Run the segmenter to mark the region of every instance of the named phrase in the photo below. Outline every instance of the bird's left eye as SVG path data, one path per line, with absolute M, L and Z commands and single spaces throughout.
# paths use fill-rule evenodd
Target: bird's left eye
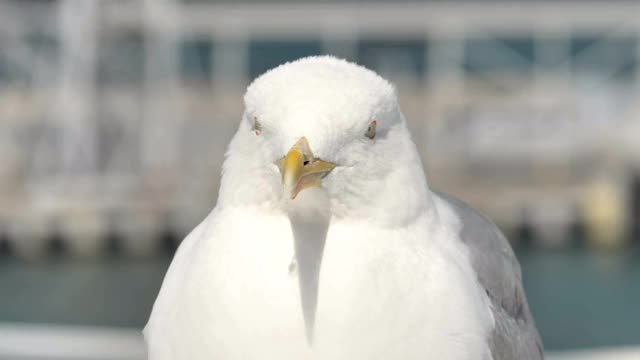
M 365 136 L 370 139 L 374 139 L 376 134 L 376 131 L 377 121 L 375 120 L 371 122 L 366 131 Z
M 254 117 L 254 123 L 253 130 L 256 135 L 260 135 L 262 132 L 262 125 L 257 119 L 257 117 Z

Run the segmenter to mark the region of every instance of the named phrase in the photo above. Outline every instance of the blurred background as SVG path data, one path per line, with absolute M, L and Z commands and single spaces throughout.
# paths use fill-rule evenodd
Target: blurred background
M 472 1 L 414 1 L 290 2 L 178 0 L 7 0 L 0 2 L 0 359 L 144 359 L 140 335 L 174 250 L 186 234 L 215 206 L 223 153 L 240 120 L 244 89 L 254 77 L 281 63 L 309 55 L 332 54 L 372 68 L 396 84 L 401 103 L 420 151 L 431 187 L 457 195 L 492 218 L 510 238 L 520 260 L 530 305 L 550 358 L 640 358 L 640 324 L 640 15 L 639 1 Z

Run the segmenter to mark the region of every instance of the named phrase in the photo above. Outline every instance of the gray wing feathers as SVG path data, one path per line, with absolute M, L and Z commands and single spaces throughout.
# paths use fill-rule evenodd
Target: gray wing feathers
M 439 197 L 448 202 L 462 221 L 461 236 L 462 241 L 469 247 L 473 266 L 478 275 L 479 282 L 484 288 L 490 300 L 495 322 L 495 327 L 489 340 L 492 354 L 494 360 L 512 359 L 531 360 L 544 359 L 543 346 L 531 315 L 522 285 L 521 272 L 519 264 L 508 241 L 494 224 L 463 202 L 447 194 L 437 193 Z

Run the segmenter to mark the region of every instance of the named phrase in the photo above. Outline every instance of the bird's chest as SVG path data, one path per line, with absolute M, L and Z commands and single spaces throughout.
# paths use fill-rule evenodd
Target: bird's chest
M 477 326 L 475 310 L 467 299 L 477 296 L 465 286 L 471 283 L 455 264 L 448 261 L 440 248 L 431 246 L 424 240 L 412 239 L 410 234 L 371 231 L 346 226 L 337 228 L 329 236 L 322 265 L 316 326 L 317 347 L 326 351 L 324 358 L 367 359 L 423 359 L 428 355 L 438 358 L 466 359 L 468 349 L 461 348 L 458 343 Z M 343 344 L 339 348 L 332 344 Z
M 438 248 L 408 239 L 353 226 L 331 226 L 325 235 L 324 244 L 300 244 L 287 221 L 275 225 L 255 224 L 251 227 L 234 230 L 241 232 L 234 243 L 225 246 L 213 272 L 212 293 L 205 307 L 210 309 L 212 332 L 233 358 L 250 358 L 254 352 L 281 358 L 346 359 L 423 359 L 426 354 L 464 358 L 465 349 L 453 344 L 476 326 L 476 311 L 467 299 L 472 296 L 464 285 L 469 282 L 457 266 L 446 261 Z M 307 336 L 313 342 L 309 347 Z

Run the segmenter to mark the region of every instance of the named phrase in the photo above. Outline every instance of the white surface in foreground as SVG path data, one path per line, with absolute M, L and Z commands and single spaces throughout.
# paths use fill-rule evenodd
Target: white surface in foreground
M 587 350 L 563 351 L 562 352 L 548 353 L 546 357 L 547 360 L 636 360 L 640 359 L 640 347 L 622 347 L 620 348 L 610 348 Z
M 134 329 L 100 328 L 94 327 L 24 324 L 0 324 L 0 359 L 7 360 L 20 360 L 24 359 L 35 360 L 57 359 L 80 360 L 141 360 L 146 359 L 146 350 L 141 332 Z
M 146 360 L 146 351 L 144 341 L 140 331 L 133 329 L 107 328 L 76 326 L 69 326 L 38 324 L 20 324 L 6 323 L 0 325 L 0 360 L 47 360 L 51 359 L 86 360 Z M 640 347 L 624 347 L 622 348 L 610 348 L 590 350 L 567 351 L 547 353 L 546 360 L 633 360 L 640 359 Z

